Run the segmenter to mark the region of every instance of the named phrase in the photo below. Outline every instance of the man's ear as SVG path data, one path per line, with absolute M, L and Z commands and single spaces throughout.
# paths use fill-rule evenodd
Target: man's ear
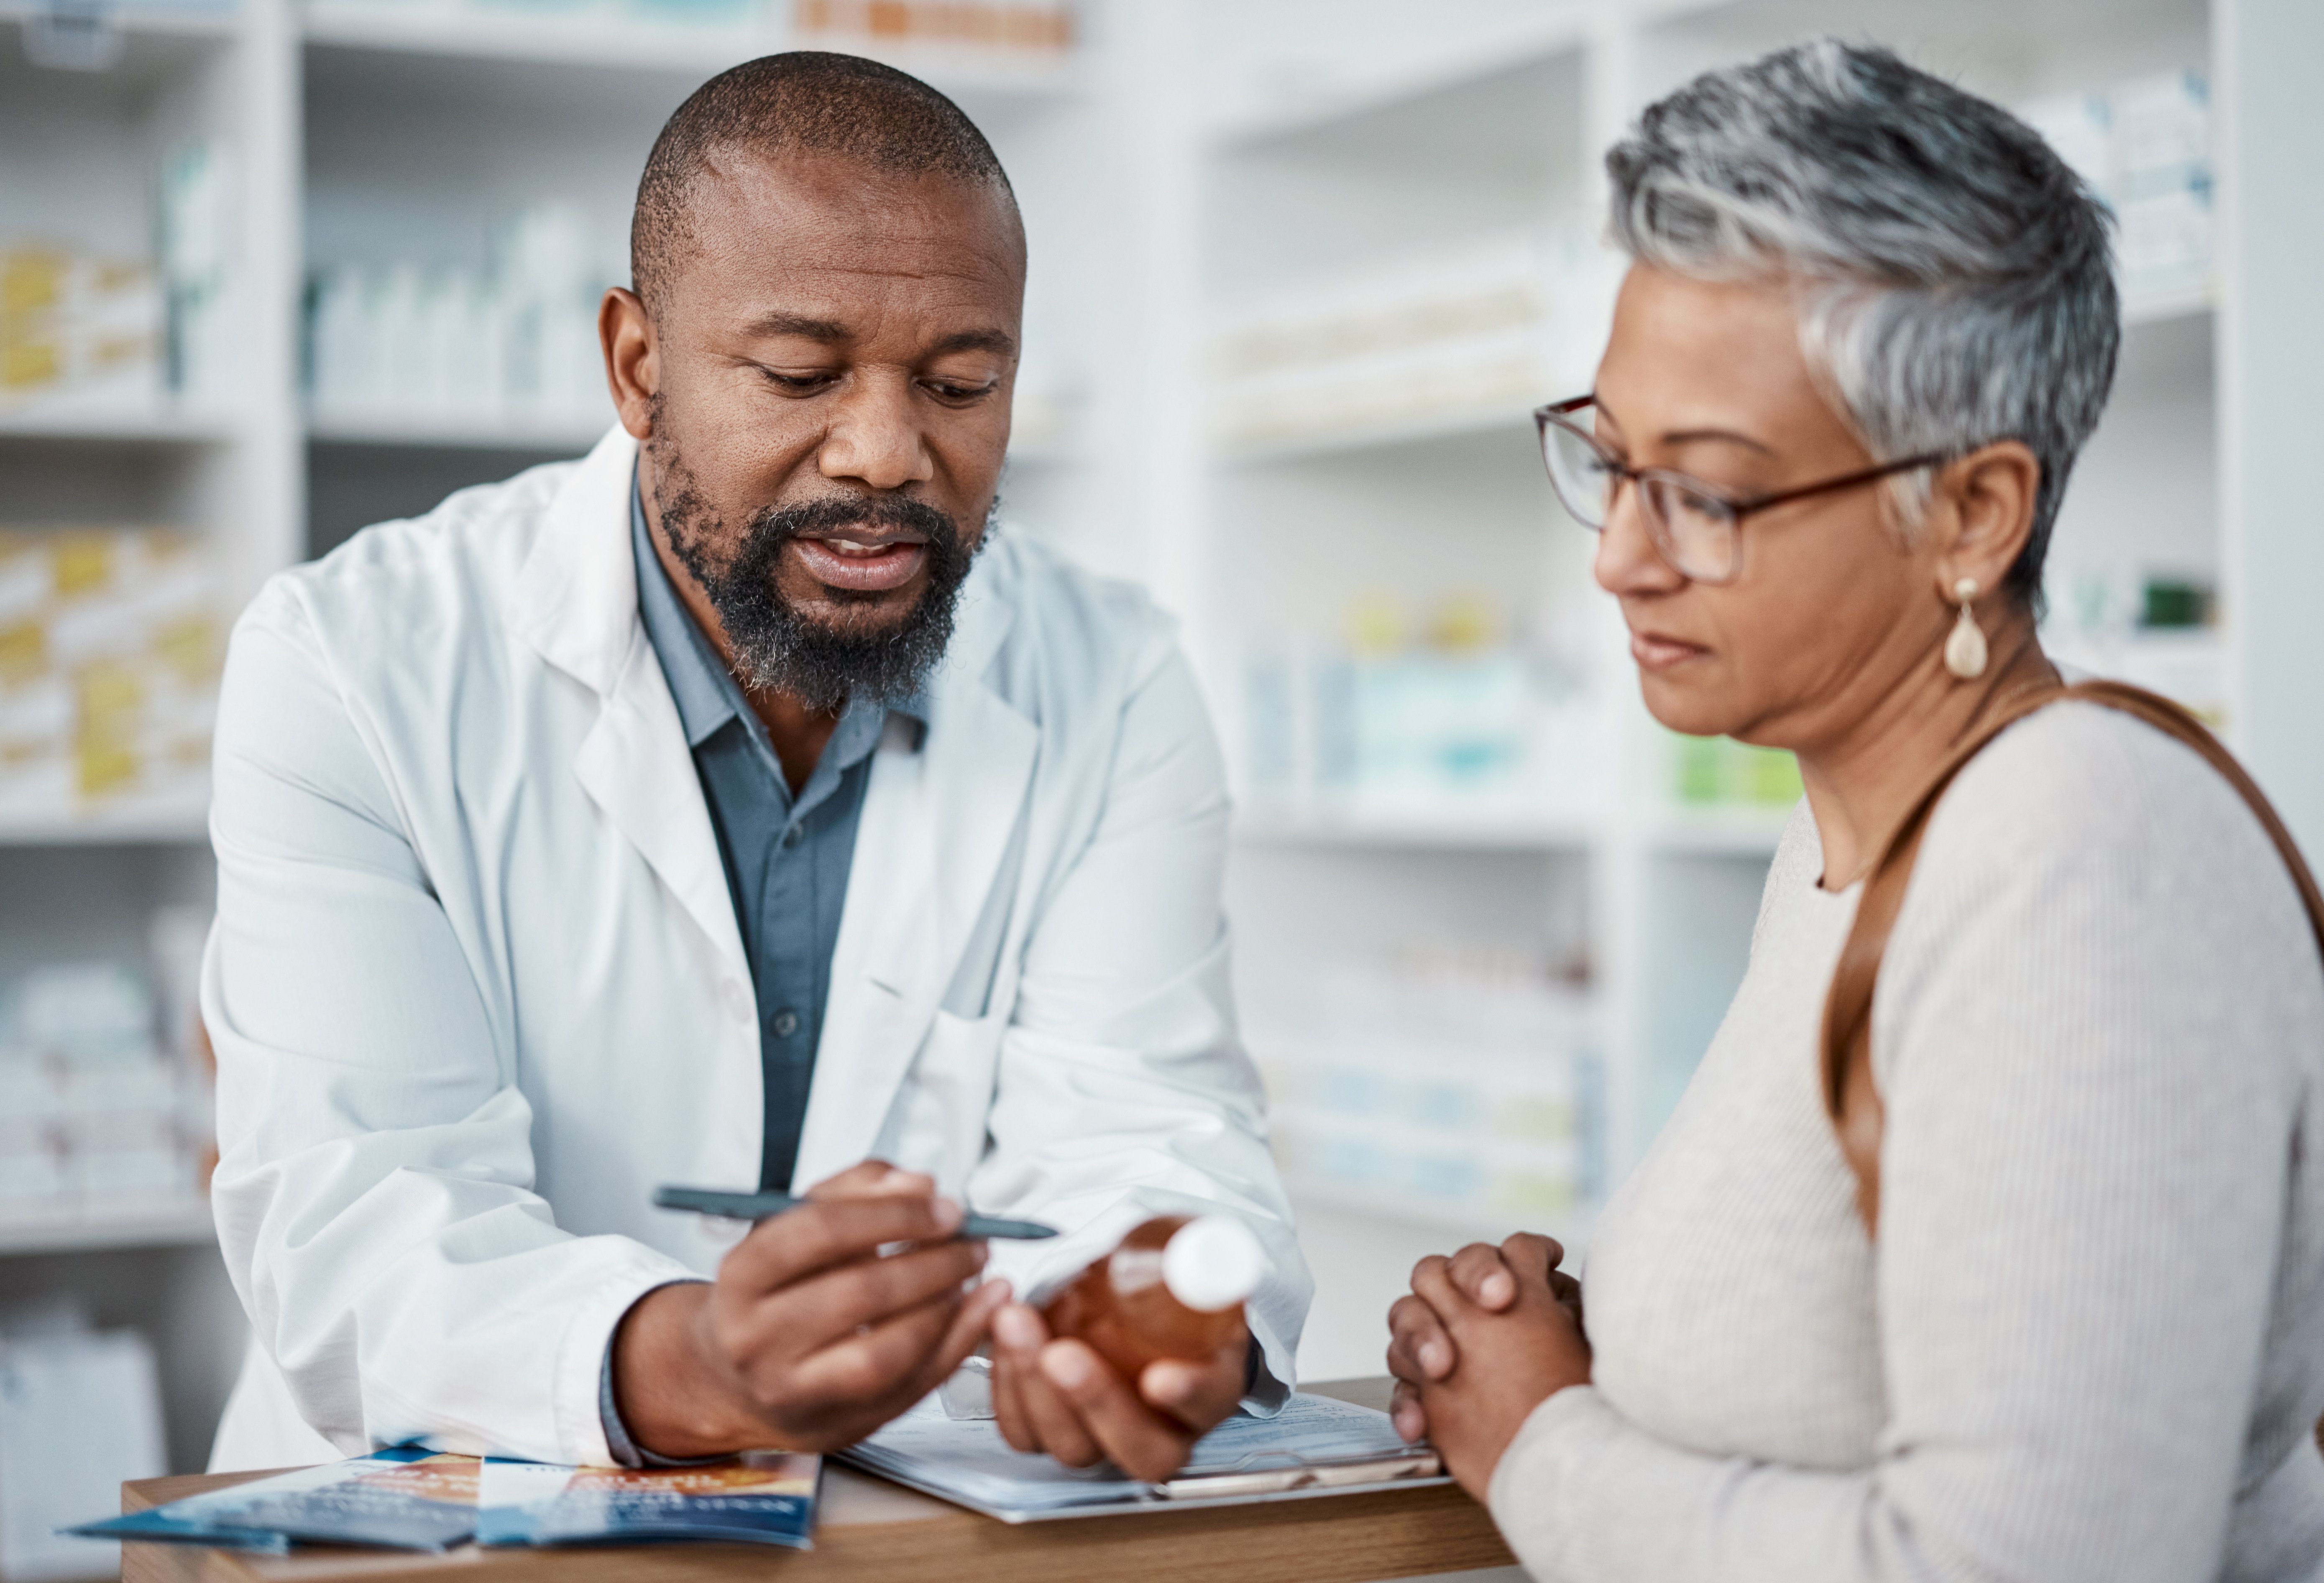
M 1941 468 L 1934 483 L 1927 524 L 1933 539 L 1930 544 L 1941 586 L 1950 591 L 1961 578 L 1973 579 L 1987 594 L 1999 590 L 2031 536 L 2042 472 L 2040 459 L 2021 441 L 2003 440 L 1979 448 Z
M 609 390 L 623 428 L 641 442 L 651 437 L 651 413 L 659 385 L 658 337 L 653 319 L 640 299 L 631 290 L 616 287 L 607 290 L 599 307 L 598 329 Z

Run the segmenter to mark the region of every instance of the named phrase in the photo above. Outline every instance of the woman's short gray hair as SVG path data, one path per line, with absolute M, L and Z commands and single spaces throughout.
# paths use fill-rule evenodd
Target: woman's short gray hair
M 1698 279 L 1793 278 L 1802 285 L 1801 336 L 1810 361 L 1877 461 L 1927 452 L 1960 453 L 2005 437 L 2023 441 L 2043 469 L 2031 536 L 2005 587 L 2036 601 L 2051 530 L 2076 456 L 2100 418 L 2114 377 L 2120 332 L 2106 207 L 2034 131 L 1997 106 L 1908 65 L 1888 51 L 1821 40 L 1702 76 L 1646 109 L 1632 132 L 1608 153 L 1613 239 L 1637 261 Z M 1930 474 L 1908 474 L 1896 502 L 1910 523 L 1926 508 Z

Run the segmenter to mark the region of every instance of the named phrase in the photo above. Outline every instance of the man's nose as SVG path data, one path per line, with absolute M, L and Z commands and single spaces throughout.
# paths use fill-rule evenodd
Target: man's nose
M 840 397 L 836 412 L 817 455 L 820 470 L 828 479 L 856 482 L 874 491 L 890 492 L 933 477 L 933 462 L 918 417 L 913 382 L 907 377 L 873 373 L 856 379 Z
M 1636 483 L 1626 482 L 1613 491 L 1593 564 L 1594 578 L 1605 591 L 1617 594 L 1673 592 L 1688 580 L 1663 557 L 1646 522 Z

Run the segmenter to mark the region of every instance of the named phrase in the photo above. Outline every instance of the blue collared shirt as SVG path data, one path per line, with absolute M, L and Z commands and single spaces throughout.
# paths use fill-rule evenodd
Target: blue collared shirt
M 924 700 L 850 700 L 807 782 L 794 797 L 764 725 L 710 640 L 687 612 L 658 558 L 641 502 L 633 487 L 632 521 L 641 615 L 676 703 L 717 838 L 756 996 L 763 1072 L 764 1127 L 760 1188 L 789 1191 L 829 989 L 832 962 L 872 757 L 892 713 L 910 721 L 915 745 L 927 712 Z
M 676 704 L 715 833 L 757 999 L 764 1096 L 761 1189 L 789 1190 L 818 1046 L 852 858 L 873 754 L 892 714 L 909 721 L 916 749 L 928 712 L 922 695 L 897 701 L 851 699 L 811 773 L 795 798 L 762 722 L 710 640 L 685 607 L 659 560 L 633 478 L 631 516 L 641 617 Z M 632 1467 L 669 1462 L 635 1446 L 617 1412 L 610 1339 L 601 1371 L 600 1419 L 615 1461 Z

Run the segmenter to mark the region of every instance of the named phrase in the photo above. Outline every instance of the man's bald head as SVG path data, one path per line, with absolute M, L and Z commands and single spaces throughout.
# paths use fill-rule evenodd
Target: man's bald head
M 1014 198 L 1003 169 L 988 141 L 954 101 L 914 77 L 862 57 L 819 51 L 794 51 L 761 58 L 732 69 L 704 84 L 676 111 L 659 136 L 644 168 L 633 214 L 631 243 L 633 289 L 650 311 L 659 315 L 667 290 L 696 241 L 691 220 L 696 185 L 706 171 L 734 157 L 772 161 L 793 155 L 816 155 L 858 162 L 875 171 L 905 178 L 941 177 L 996 189 L 1014 211 Z

